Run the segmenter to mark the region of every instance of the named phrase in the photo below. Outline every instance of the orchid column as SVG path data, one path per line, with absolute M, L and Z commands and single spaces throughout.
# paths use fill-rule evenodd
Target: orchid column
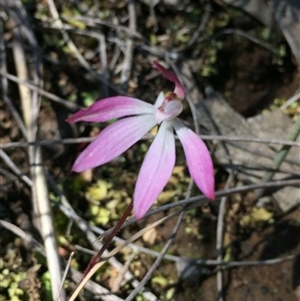
M 79 156 L 73 166 L 72 171 L 81 172 L 104 164 L 119 156 L 139 140 L 155 126 L 159 124 L 159 130 L 144 159 L 136 183 L 133 201 L 134 214 L 137 219 L 141 219 L 152 205 L 167 183 L 175 165 L 175 143 L 174 130 L 182 143 L 189 171 L 198 188 L 210 199 L 214 199 L 214 173 L 212 161 L 208 150 L 203 141 L 191 130 L 182 124 L 176 117 L 182 112 L 182 101 L 185 95 L 184 88 L 176 76 L 154 60 L 154 66 L 161 72 L 164 77 L 175 84 L 174 92 L 159 93 L 154 105 L 135 98 L 123 96 L 116 96 L 97 101 L 86 109 L 80 111 L 69 117 L 68 121 L 73 123 L 81 121 L 92 122 L 105 122 L 117 118 L 121 118 L 114 123 L 106 127 L 98 136 Z

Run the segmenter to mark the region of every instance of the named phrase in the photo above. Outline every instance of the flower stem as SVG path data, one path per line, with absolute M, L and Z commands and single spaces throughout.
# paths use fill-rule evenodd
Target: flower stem
M 131 200 L 131 202 L 128 206 L 118 222 L 111 232 L 107 237 L 104 242 L 103 245 L 96 255 L 92 257 L 83 275 L 84 278 L 90 270 L 91 270 L 94 265 L 101 261 L 101 258 L 104 252 L 107 248 L 124 223 L 126 219 L 129 215 L 131 212 L 133 208 L 133 203 Z

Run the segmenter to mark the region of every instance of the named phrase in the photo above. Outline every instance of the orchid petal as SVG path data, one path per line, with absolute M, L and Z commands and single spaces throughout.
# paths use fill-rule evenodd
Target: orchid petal
M 166 69 L 156 61 L 153 61 L 154 66 L 160 71 L 165 78 L 174 83 L 175 83 L 175 87 L 174 92 L 180 99 L 183 99 L 185 96 L 185 90 L 183 86 L 180 82 L 179 80 L 174 73 Z
M 154 107 L 155 108 L 157 109 L 163 105 L 165 98 L 164 93 L 162 92 L 160 92 L 155 102 Z
M 191 130 L 186 127 L 178 120 L 174 120 L 173 123 L 174 128 L 183 146 L 186 158 L 189 171 L 197 186 L 204 194 L 207 198 L 211 199 L 215 199 L 214 188 L 214 172 L 212 160 L 208 150 L 206 146 L 202 140 Z
M 138 99 L 124 96 L 116 96 L 114 97 L 110 97 L 96 102 L 87 108 L 79 111 L 74 114 L 67 119 L 68 122 L 74 123 L 79 121 L 94 122 L 104 122 L 112 119 L 126 116 L 146 114 L 153 114 L 154 106 Z
M 133 204 L 135 217 L 138 219 L 142 218 L 152 205 L 167 183 L 172 174 L 175 163 L 175 142 L 172 124 L 170 121 L 164 121 L 161 125 L 157 134 L 147 153 L 143 163 L 136 183 Z
M 139 140 L 152 128 L 157 124 L 153 115 L 141 115 L 122 119 L 106 127 L 90 145 L 79 155 L 72 168 L 73 171 L 80 172 L 105 164 L 118 156 L 124 152 Z

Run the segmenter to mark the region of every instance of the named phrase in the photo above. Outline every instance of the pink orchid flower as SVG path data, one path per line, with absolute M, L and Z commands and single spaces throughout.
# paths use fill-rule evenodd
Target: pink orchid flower
M 155 126 L 159 124 L 159 130 L 145 157 L 137 179 L 133 200 L 134 215 L 138 219 L 142 218 L 160 194 L 171 176 L 175 163 L 175 146 L 174 129 L 183 146 L 189 171 L 198 188 L 210 199 L 214 199 L 214 174 L 212 161 L 208 149 L 202 140 L 191 130 L 186 127 L 176 118 L 182 111 L 182 100 L 186 94 L 184 88 L 176 76 L 154 60 L 155 67 L 161 72 L 164 77 L 175 84 L 175 90 L 166 94 L 160 92 L 154 105 L 145 102 L 135 98 L 123 96 L 110 97 L 96 102 L 89 107 L 76 113 L 66 120 L 72 123 L 81 121 L 92 122 L 104 122 L 116 118 L 125 117 L 106 127 L 98 136 L 79 156 L 72 167 L 72 171 L 81 172 L 102 165 L 119 156 L 139 140 Z

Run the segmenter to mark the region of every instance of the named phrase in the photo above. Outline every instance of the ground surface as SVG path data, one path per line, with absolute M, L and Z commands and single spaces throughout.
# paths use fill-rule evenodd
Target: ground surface
M 175 66 L 183 61 L 188 63 L 201 92 L 210 85 L 224 97 L 236 111 L 247 117 L 255 116 L 265 110 L 276 109 L 299 90 L 299 67 L 280 31 L 269 30 L 246 14 L 216 1 L 210 1 L 210 15 L 205 10 L 206 1 L 183 1 L 178 7 L 161 2 L 153 9 L 142 2 L 135 3 L 136 28 L 128 31 L 129 21 L 135 19 L 126 1 L 86 1 L 70 4 L 54 1 L 59 13 L 72 39 L 89 66 L 84 68 L 61 34 L 62 30 L 55 28 L 52 12 L 44 1 L 37 2 L 21 1 L 17 8 L 8 1 L 4 9 L 2 45 L 5 51 L 6 74 L 18 74 L 16 54 L 13 50 L 18 36 L 14 29 L 18 23 L 13 12 L 25 9 L 25 19 L 39 46 L 41 56 L 43 89 L 67 101 L 67 106 L 43 96 L 36 122 L 39 128 L 38 139 L 45 141 L 70 138 L 93 137 L 106 125 L 79 124 L 75 128 L 64 121 L 75 109 L 70 109 L 70 105 L 87 106 L 97 99 L 110 95 L 120 94 L 116 89 L 153 103 L 159 91 L 167 91 L 171 86 L 154 71 L 151 62 L 155 59 L 165 63 L 168 52 L 179 53 L 179 59 L 171 61 Z M 258 204 L 252 191 L 229 196 L 225 208 L 223 238 L 223 261 L 239 261 L 242 266 L 224 269 L 222 292 L 224 300 L 265 300 L 298 300 L 295 291 L 300 284 L 300 216 L 299 207 L 283 214 L 274 206 L 269 195 Z M 116 223 L 130 201 L 138 171 L 150 142 L 143 140 L 114 161 L 100 168 L 78 175 L 70 171 L 74 160 L 87 143 L 43 145 L 43 164 L 47 171 L 48 197 L 51 202 L 54 223 L 58 241 L 58 253 L 62 259 L 67 260 L 71 252 L 76 251 L 71 266 L 81 272 L 85 270 L 91 255 L 85 252 L 96 247 L 88 237 L 87 232 L 80 230 L 80 225 L 64 214 L 56 188 L 63 192 L 78 216 L 101 229 L 108 229 Z M 34 221 L 34 199 L 31 188 L 9 164 L 5 156 L 1 156 L 1 174 L 0 219 L 12 224 L 1 229 L 0 242 L 0 301 L 13 300 L 51 300 L 50 276 L 44 255 L 38 252 L 36 243 L 22 239 L 20 229 L 42 245 L 43 241 Z M 216 259 L 216 233 L 220 200 L 188 211 L 168 252 L 172 257 L 163 261 L 145 288 L 160 300 L 198 300 L 209 301 L 218 300 L 216 267 L 196 264 L 180 275 L 173 261 L 181 258 L 198 259 Z M 26 141 L 5 98 L 7 96 L 22 118 L 27 115 L 21 95 L 15 82 L 10 80 L 6 91 L 4 75 L 2 81 L 3 100 L 0 99 L 1 145 Z M 178 156 L 173 176 L 155 206 L 159 206 L 183 199 L 186 195 L 189 179 L 182 150 L 178 146 Z M 125 284 L 116 280 L 121 271 L 108 264 L 93 280 L 111 290 L 117 285 L 115 294 L 125 300 L 133 288 L 130 281 Z M 173 218 L 136 242 L 136 244 L 160 252 L 171 235 L 177 218 Z M 140 281 L 154 263 L 153 257 L 141 252 L 132 259 L 128 248 L 115 256 L 122 263 L 131 260 L 128 269 Z M 2 149 L 23 175 L 31 178 L 28 149 L 18 144 Z M 173 212 L 174 208 L 133 224 L 118 233 L 121 238 L 128 239 L 143 227 Z M 26 34 L 21 30 L 28 80 L 33 80 L 34 51 Z M 277 54 L 244 37 L 233 35 L 213 35 L 227 28 L 239 29 L 271 45 Z M 218 165 L 218 158 L 214 158 L 216 169 L 216 190 L 224 190 L 228 176 L 223 166 Z M 188 46 L 200 22 L 209 16 L 200 36 L 212 37 Z M 282 258 L 282 262 L 243 267 L 243 262 Z M 300 105 L 296 103 L 284 112 L 293 120 L 297 119 Z M 87 289 L 78 300 L 95 300 L 97 296 L 94 289 Z M 65 287 L 68 297 L 75 287 L 75 279 L 68 275 Z M 182 117 L 191 124 L 193 123 L 187 104 Z M 113 85 L 109 88 L 96 76 L 95 72 Z M 130 75 L 123 73 L 124 63 L 129 62 Z M 234 179 L 231 187 L 247 185 Z M 135 300 L 151 300 L 144 294 L 140 294 Z M 84 16 L 98 18 L 99 24 L 94 20 L 83 20 Z M 199 195 L 199 191 L 193 188 L 192 195 Z M 132 47 L 128 43 L 131 37 L 134 42 Z M 19 227 L 13 235 L 13 225 Z M 126 51 L 131 52 L 132 57 L 126 55 Z

